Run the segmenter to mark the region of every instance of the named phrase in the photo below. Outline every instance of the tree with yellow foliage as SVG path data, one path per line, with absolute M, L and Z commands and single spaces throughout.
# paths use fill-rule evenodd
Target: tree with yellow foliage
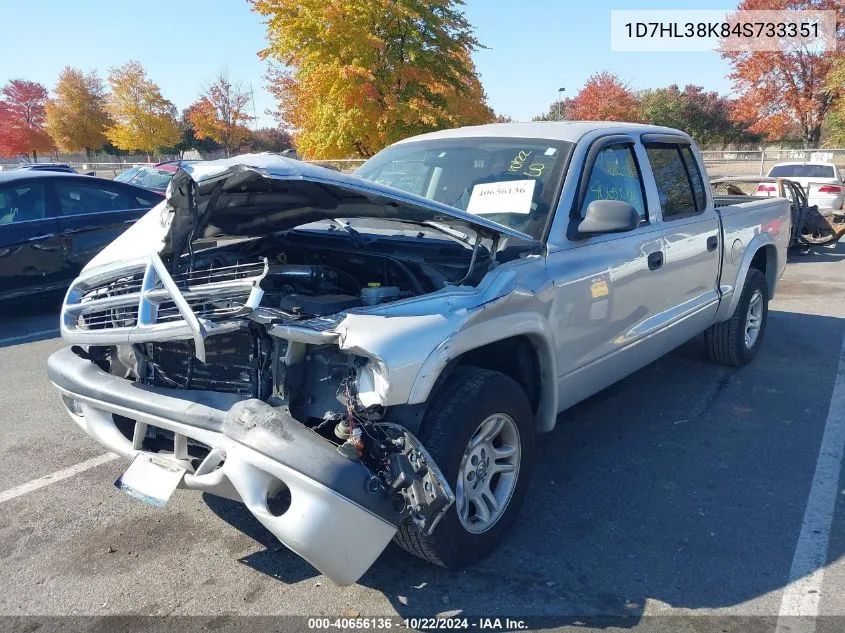
M 254 10 L 266 18 L 269 46 L 258 54 L 263 58 L 269 58 L 285 66 L 271 68 L 268 87 L 278 100 L 280 123 L 294 129 L 297 148 L 302 156 L 313 159 L 352 156 L 368 157 L 385 146 L 404 137 L 438 129 L 492 121 L 493 116 L 469 54 L 480 46 L 461 8 L 462 0 L 250 0 Z
M 112 90 L 107 103 L 107 110 L 114 122 L 106 131 L 106 138 L 119 149 L 140 151 L 149 154 L 160 148 L 173 146 L 179 142 L 181 134 L 176 121 L 176 109 L 173 103 L 162 96 L 158 85 L 148 79 L 144 68 L 139 62 L 132 60 L 120 67 L 110 69 L 108 80 Z
M 826 121 L 829 134 L 826 145 L 832 147 L 842 147 L 845 143 L 845 56 L 836 61 L 826 79 L 826 89 L 829 94 L 836 95 L 833 109 L 828 113 Z
M 221 72 L 204 91 L 199 99 L 188 108 L 187 118 L 195 130 L 196 138 L 201 139 L 209 138 L 217 142 L 225 148 L 228 156 L 232 150 L 249 137 L 250 130 L 244 125 L 255 118 L 247 114 L 246 108 L 252 95 L 238 84 L 233 84 L 226 72 Z
M 54 98 L 46 103 L 46 130 L 58 148 L 65 152 L 74 152 L 84 150 L 88 153 L 103 146 L 106 141 L 105 130 L 112 122 L 106 110 L 106 98 L 104 84 L 95 70 L 86 75 L 80 70 L 70 67 L 65 67 L 60 74 L 58 81 L 54 89 Z

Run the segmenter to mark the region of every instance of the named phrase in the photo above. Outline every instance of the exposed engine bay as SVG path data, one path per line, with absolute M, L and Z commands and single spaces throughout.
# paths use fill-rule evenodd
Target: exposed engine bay
M 191 400 L 249 404 L 257 414 L 238 421 L 237 428 L 258 429 L 264 447 L 289 433 L 291 423 L 308 435 L 299 446 L 319 444 L 321 453 L 355 466 L 353 480 L 365 473 L 365 507 L 385 505 L 429 535 L 456 497 L 417 435 L 426 403 L 390 402 L 388 373 L 404 371 L 402 365 L 386 366 L 374 349 L 339 342 L 341 335 L 374 338 L 365 325 L 342 327 L 345 320 L 393 325 L 383 306 L 454 288 L 477 286 L 494 266 L 543 248 L 532 236 L 455 208 L 290 160 L 259 156 L 249 165 L 238 163 L 197 164 L 178 171 L 169 185 L 166 205 L 144 217 L 131 231 L 146 234 L 142 243 L 118 237 L 71 287 L 63 307 L 62 334 L 78 357 L 91 361 L 102 371 L 179 403 L 189 399 L 177 393 L 191 391 Z M 199 438 L 118 415 L 112 420 L 122 438 L 112 437 L 117 444 L 125 441 L 136 450 L 164 453 L 181 464 L 191 477 L 205 477 L 226 462 Z M 214 413 L 225 418 L 232 408 Z
M 322 231 L 290 231 L 270 238 L 250 239 L 184 254 L 169 264 L 177 286 L 186 298 L 200 285 L 232 282 L 260 272 L 261 301 L 257 309 L 240 314 L 245 297 L 226 295 L 217 300 L 200 302 L 189 298 L 193 310 L 225 325 L 225 330 L 205 338 L 204 361 L 196 357 L 194 340 L 168 340 L 117 346 L 89 347 L 85 354 L 108 372 L 154 387 L 227 393 L 258 399 L 276 407 L 284 407 L 292 417 L 333 444 L 345 458 L 363 463 L 371 474 L 370 493 L 391 496 L 395 506 L 428 532 L 453 502 L 453 493 L 414 434 L 422 413 L 412 406 L 388 408 L 363 405 L 357 393 L 357 381 L 370 359 L 345 352 L 332 344 L 305 344 L 269 334 L 274 326 L 296 324 L 319 329 L 337 324 L 347 310 L 376 308 L 382 304 L 418 296 L 472 277 L 472 267 L 490 261 L 487 249 L 474 250 L 450 240 L 419 236 L 396 236 L 368 239 L 364 250 L 361 236 Z M 152 429 L 146 449 L 167 451 L 167 432 Z M 158 307 L 161 314 L 175 314 L 175 306 L 165 302 Z M 203 447 L 192 446 L 199 464 Z M 90 323 L 99 327 L 104 321 L 96 315 Z M 116 285 L 113 292 L 122 292 L 126 286 Z

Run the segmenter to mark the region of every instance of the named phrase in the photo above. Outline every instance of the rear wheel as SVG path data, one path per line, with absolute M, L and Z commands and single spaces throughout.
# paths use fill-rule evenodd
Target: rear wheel
M 768 288 L 765 276 L 759 269 L 752 268 L 748 272 L 740 298 L 733 315 L 728 321 L 712 325 L 705 333 L 705 342 L 708 356 L 712 361 L 733 366 L 742 366 L 750 362 L 756 355 L 761 345 L 767 322 L 768 310 Z
M 499 543 L 515 518 L 525 495 L 534 455 L 534 423 L 531 408 L 523 390 L 514 380 L 498 372 L 474 367 L 458 367 L 433 394 L 419 437 L 440 468 L 455 493 L 456 501 L 430 535 L 423 535 L 410 520 L 401 526 L 395 540 L 404 549 L 425 560 L 445 567 L 456 568 L 472 563 L 489 554 Z

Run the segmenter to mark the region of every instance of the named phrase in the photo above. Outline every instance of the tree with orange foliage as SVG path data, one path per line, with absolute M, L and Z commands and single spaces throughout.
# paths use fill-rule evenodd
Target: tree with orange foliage
M 640 122 L 639 102 L 628 86 L 615 75 L 605 70 L 591 76 L 575 97 L 568 102 L 566 110 L 567 118 L 574 120 L 616 121 Z
M 221 72 L 204 91 L 199 100 L 190 106 L 186 115 L 188 120 L 194 128 L 196 137 L 201 140 L 207 138 L 213 139 L 226 149 L 227 155 L 250 135 L 250 130 L 244 125 L 255 118 L 247 114 L 246 108 L 251 98 L 251 94 L 237 84 L 233 84 L 226 72 Z
M 0 91 L 0 156 L 10 157 L 31 155 L 33 161 L 37 161 L 37 152 L 54 150 L 54 144 L 44 129 L 46 118 L 45 106 L 48 95 L 47 88 L 38 83 L 16 78 L 7 83 Z
M 254 10 L 266 19 L 269 46 L 258 55 L 278 62 L 269 75 L 269 90 L 278 98 L 280 123 L 294 130 L 297 151 L 306 158 L 368 157 L 389 144 L 407 136 L 444 128 L 492 121 L 493 117 L 470 55 L 479 45 L 461 8 L 462 0 L 297 0 L 250 0 Z
M 803 47 L 797 50 L 773 52 L 767 51 L 722 51 L 722 56 L 730 61 L 734 71 L 729 75 L 739 96 L 734 105 L 733 119 L 750 124 L 750 132 L 764 134 L 771 140 L 785 138 L 794 127 L 798 128 L 805 147 L 818 146 L 822 125 L 826 115 L 843 93 L 843 88 L 831 90 L 827 87 L 827 78 L 836 61 L 845 55 L 845 20 L 842 11 L 842 0 L 741 0 L 737 10 L 839 10 L 836 38 L 837 51 L 813 51 Z

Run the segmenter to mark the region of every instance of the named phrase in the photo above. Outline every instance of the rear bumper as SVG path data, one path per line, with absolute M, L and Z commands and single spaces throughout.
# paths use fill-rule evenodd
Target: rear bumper
M 368 493 L 366 484 L 371 475 L 361 463 L 350 461 L 338 454 L 335 446 L 290 417 L 286 412 L 257 400 L 227 394 L 146 387 L 107 373 L 67 348 L 54 353 L 48 361 L 48 376 L 62 395 L 70 417 L 98 443 L 128 459 L 143 451 L 143 441 L 148 425 L 174 432 L 173 460 L 189 469 L 181 485 L 242 501 L 254 516 L 288 548 L 297 553 L 338 585 L 352 584 L 368 569 L 394 536 L 401 518 L 384 493 Z M 207 457 L 193 468 L 187 450 L 189 440 L 211 447 Z M 290 493 L 290 506 L 283 512 L 274 514 L 267 500 L 287 488 Z M 116 423 L 115 415 L 136 420 L 133 438 L 127 438 Z M 79 406 L 69 407 L 74 400 Z
M 826 195 L 808 196 L 808 205 L 811 206 L 816 205 L 821 211 L 828 210 L 838 211 L 843 209 L 843 205 L 845 205 L 845 200 L 842 196 Z

